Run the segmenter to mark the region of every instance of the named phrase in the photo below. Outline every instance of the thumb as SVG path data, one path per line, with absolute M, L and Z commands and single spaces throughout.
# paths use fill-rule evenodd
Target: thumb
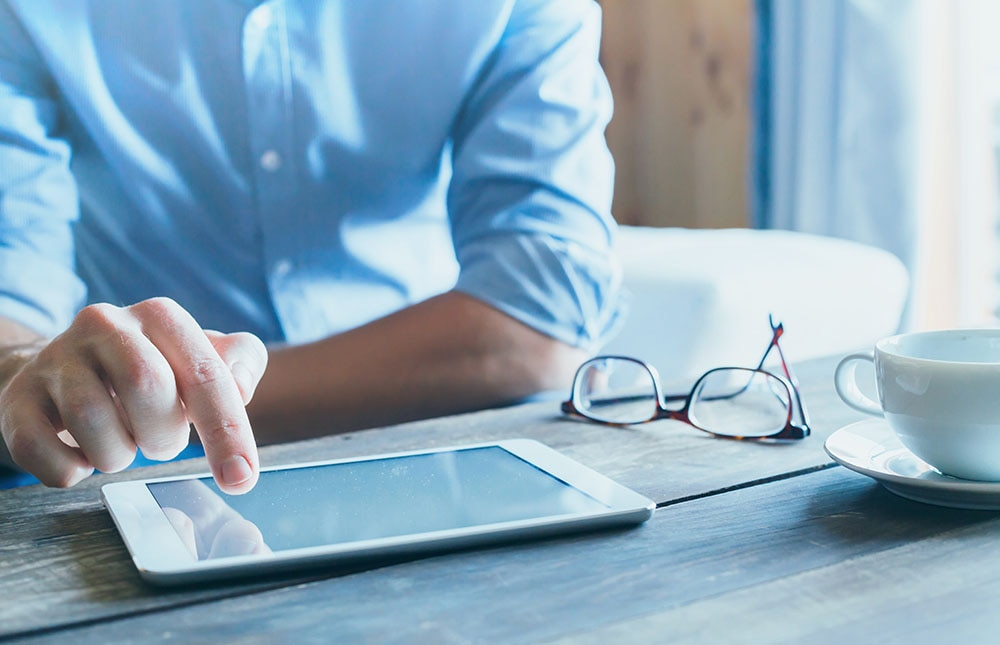
M 251 401 L 254 392 L 266 369 L 268 358 L 267 350 L 263 342 L 255 335 L 247 332 L 225 333 L 212 330 L 205 330 L 206 336 L 228 367 L 238 387 L 245 405 Z

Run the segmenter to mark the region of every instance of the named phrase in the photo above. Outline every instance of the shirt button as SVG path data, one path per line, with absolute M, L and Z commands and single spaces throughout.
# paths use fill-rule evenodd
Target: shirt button
M 283 161 L 280 153 L 274 150 L 268 150 L 262 154 L 259 161 L 261 168 L 268 172 L 276 172 L 282 167 Z
M 286 277 L 292 270 L 293 266 L 291 260 L 284 259 L 275 263 L 273 270 L 275 277 L 280 278 Z

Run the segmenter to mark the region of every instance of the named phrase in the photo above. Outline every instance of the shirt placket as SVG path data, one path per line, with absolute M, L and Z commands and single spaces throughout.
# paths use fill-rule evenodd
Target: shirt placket
M 288 34 L 283 2 L 266 2 L 254 8 L 245 19 L 243 31 L 243 61 L 248 107 L 248 120 L 256 203 L 262 235 L 262 248 L 267 282 L 276 312 L 286 337 L 296 336 L 306 317 L 298 311 L 302 299 L 295 286 L 296 258 L 293 229 L 286 216 L 295 208 L 296 182 L 294 147 L 293 101 Z

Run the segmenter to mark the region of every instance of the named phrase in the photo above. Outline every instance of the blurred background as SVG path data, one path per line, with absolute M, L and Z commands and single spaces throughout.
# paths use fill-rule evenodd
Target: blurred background
M 601 0 L 605 20 L 602 58 L 617 104 L 607 135 L 617 164 L 614 212 L 619 223 L 663 227 L 788 229 L 859 241 L 889 250 L 902 260 L 911 274 L 911 292 L 902 327 L 909 329 L 997 325 L 1000 312 L 1000 205 L 998 190 L 1000 147 L 1000 2 L 988 0 Z

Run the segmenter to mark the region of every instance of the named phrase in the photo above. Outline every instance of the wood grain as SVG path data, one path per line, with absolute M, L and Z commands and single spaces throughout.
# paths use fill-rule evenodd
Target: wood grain
M 682 424 L 668 420 L 632 429 L 614 429 L 561 418 L 556 401 L 432 420 L 262 449 L 264 465 L 309 461 L 522 436 L 538 439 L 656 500 L 667 503 L 708 494 L 831 464 L 821 445 L 824 437 L 841 425 L 859 417 L 832 395 L 832 358 L 801 364 L 798 369 L 806 404 L 811 407 L 816 435 L 791 445 L 769 445 L 713 439 Z M 0 597 L 17 597 L 17 602 L 0 602 L 0 635 L 30 632 L 203 602 L 207 598 L 255 593 L 265 588 L 287 585 L 295 579 L 255 581 L 164 593 L 141 582 L 99 498 L 99 486 L 108 481 L 178 473 L 205 472 L 203 460 L 192 460 L 91 478 L 76 488 L 63 491 L 32 487 L 0 492 Z
M 900 499 L 879 488 L 867 494 L 883 508 L 877 515 L 863 511 L 856 520 L 864 523 L 849 540 L 883 540 L 887 514 L 918 527 L 936 524 L 945 529 L 950 519 L 958 520 L 954 527 L 921 539 L 907 540 L 890 548 L 846 557 L 830 564 L 679 607 L 666 608 L 641 617 L 566 638 L 561 642 L 596 643 L 661 640 L 667 633 L 671 642 L 714 642 L 733 638 L 732 622 L 718 620 L 723 614 L 738 622 L 741 634 L 759 642 L 840 642 L 921 643 L 944 642 L 993 643 L 1000 628 L 1000 616 L 994 603 L 1000 592 L 1000 514 L 993 512 L 957 511 L 926 506 Z M 857 507 L 847 507 L 842 513 L 858 513 Z
M 899 593 L 898 582 L 916 585 L 912 593 L 934 598 L 938 578 L 923 579 L 910 569 L 925 563 L 925 550 L 946 555 L 953 536 L 978 536 L 970 555 L 996 553 L 984 537 L 1000 528 L 998 514 L 929 507 L 893 496 L 865 478 L 839 468 L 678 504 L 659 511 L 651 522 L 638 529 L 453 554 L 231 598 L 87 626 L 59 633 L 78 642 L 122 641 L 140 634 L 166 641 L 270 642 L 277 638 L 298 641 L 436 642 L 578 640 L 597 629 L 591 641 L 611 642 L 705 640 L 706 633 L 723 641 L 766 639 L 775 634 L 825 632 L 830 626 L 821 619 L 850 620 L 828 603 L 826 593 L 849 600 L 851 591 L 863 589 L 866 599 L 891 598 L 902 608 L 911 596 Z M 980 590 L 955 583 L 941 563 L 935 570 L 949 584 L 950 608 L 975 599 Z M 983 571 L 972 578 L 996 585 L 1000 564 L 996 557 L 979 561 Z M 980 626 L 994 623 L 992 611 L 963 617 Z M 795 593 L 795 581 L 813 580 L 815 593 Z M 914 632 L 903 620 L 892 623 L 892 634 Z M 923 623 L 948 622 L 948 614 L 940 612 Z M 684 621 L 693 616 L 699 621 L 691 626 Z

